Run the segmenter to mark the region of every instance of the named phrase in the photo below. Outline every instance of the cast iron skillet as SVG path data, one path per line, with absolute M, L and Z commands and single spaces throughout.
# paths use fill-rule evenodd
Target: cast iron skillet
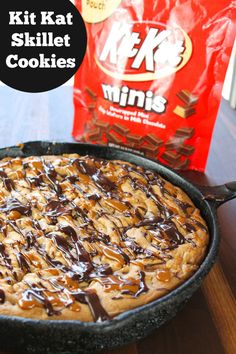
M 0 349 L 20 353 L 89 353 L 106 348 L 113 348 L 136 340 L 148 335 L 151 330 L 160 326 L 176 314 L 198 288 L 216 260 L 220 240 L 216 213 L 216 209 L 225 202 L 236 197 L 236 182 L 232 182 L 222 186 L 198 188 L 170 169 L 156 162 L 131 153 L 108 147 L 84 144 L 68 143 L 34 142 L 28 142 L 22 147 L 13 147 L 0 149 L 0 159 L 9 156 L 15 157 L 20 156 L 60 154 L 65 153 L 78 153 L 82 155 L 90 155 L 107 159 L 118 159 L 131 162 L 149 169 L 154 170 L 171 182 L 183 189 L 190 197 L 201 212 L 208 225 L 210 233 L 210 242 L 207 255 L 197 272 L 186 282 L 170 293 L 157 300 L 138 308 L 126 312 L 109 321 L 101 323 L 83 323 L 79 321 L 47 321 L 27 319 L 16 317 L 0 316 Z

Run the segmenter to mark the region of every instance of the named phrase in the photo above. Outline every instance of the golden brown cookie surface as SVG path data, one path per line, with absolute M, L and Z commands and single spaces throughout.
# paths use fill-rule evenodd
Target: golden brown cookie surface
M 101 321 L 111 318 L 120 313 L 146 303 L 164 295 L 184 281 L 196 271 L 205 254 L 208 241 L 208 233 L 206 225 L 199 212 L 185 193 L 155 173 L 122 161 L 108 161 L 74 155 L 50 156 L 8 159 L 0 160 L 0 314 L 46 319 L 76 319 L 84 321 Z

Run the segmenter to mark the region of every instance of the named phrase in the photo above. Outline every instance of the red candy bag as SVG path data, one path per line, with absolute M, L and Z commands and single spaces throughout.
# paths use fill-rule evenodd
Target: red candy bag
M 156 159 L 176 169 L 191 169 L 204 171 L 215 121 L 220 102 L 223 83 L 236 31 L 236 1 L 224 0 L 217 1 L 201 0 L 155 0 L 151 1 L 137 0 L 84 0 L 75 2 L 82 14 L 88 31 L 88 46 L 86 56 L 82 65 L 76 74 L 74 93 L 75 114 L 73 132 L 73 137 L 79 141 L 105 144 L 141 154 L 150 158 Z

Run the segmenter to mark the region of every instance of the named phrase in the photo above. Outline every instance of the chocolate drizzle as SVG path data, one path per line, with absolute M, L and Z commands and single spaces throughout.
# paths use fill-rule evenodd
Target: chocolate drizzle
M 175 201 L 181 208 L 186 214 L 188 210 L 188 208 L 191 208 L 191 205 L 188 203 L 182 201 L 176 198 Z
M 90 273 L 94 270 L 94 267 L 89 254 L 85 249 L 82 243 L 78 238 L 77 234 L 74 229 L 70 226 L 62 226 L 61 225 L 60 230 L 69 236 L 70 236 L 75 246 L 76 251 L 77 255 L 77 267 L 78 265 L 77 271 L 80 275 L 82 280 L 87 280 L 87 277 L 88 279 Z
M 25 236 L 26 243 L 25 248 L 27 250 L 32 248 L 36 243 L 36 239 L 32 232 L 30 231 L 31 232 L 27 232 Z
M 196 228 L 191 224 L 186 222 L 185 225 L 186 230 L 191 233 L 191 232 L 195 232 L 196 230 Z
M 8 256 L 5 251 L 5 247 L 1 242 L 0 244 L 0 255 L 4 261 L 5 264 L 8 269 L 12 270 L 13 268 L 11 264 L 11 260 L 9 256 Z
M 5 293 L 1 288 L 0 290 L 0 304 L 4 304 L 5 300 Z
M 111 319 L 111 317 L 110 317 L 102 306 L 99 299 L 97 294 L 95 292 L 91 292 L 87 291 L 88 292 L 84 292 L 80 291 L 82 292 L 74 293 L 72 294 L 75 299 L 80 302 L 88 305 L 89 306 L 93 316 L 95 322 L 99 322 L 104 321 Z
M 140 271 L 140 284 L 139 289 L 135 295 L 135 297 L 137 297 L 141 295 L 142 293 L 146 293 L 149 290 L 147 284 L 146 286 L 145 277 L 145 273 L 142 271 Z
M 186 240 L 182 234 L 178 231 L 177 227 L 174 222 L 170 219 L 166 219 L 166 220 L 161 217 L 155 217 L 157 218 L 149 219 L 145 219 L 134 226 L 126 228 L 125 231 L 126 232 L 131 228 L 136 228 L 145 227 L 149 230 L 154 230 L 152 231 L 160 230 L 164 232 L 164 233 L 172 244 L 172 247 L 177 247 L 182 244 L 183 244 L 187 241 Z
M 0 211 L 2 212 L 6 212 L 8 213 L 12 211 L 16 211 L 23 215 L 27 216 L 31 215 L 31 209 L 30 205 L 25 205 L 21 203 L 18 199 L 14 198 L 9 198 L 5 204 L 0 207 Z
M 37 287 L 31 284 L 32 288 L 27 290 L 23 292 L 22 297 L 23 302 L 25 300 L 27 301 L 31 299 L 32 298 L 34 298 L 41 303 L 42 303 L 48 315 L 49 316 L 58 315 L 59 313 L 59 312 L 54 310 L 52 305 L 45 295 L 44 297 L 43 291 L 39 289 L 37 289 Z
M 51 185 L 53 189 L 59 197 L 62 193 L 62 190 L 60 185 L 56 178 L 57 176 L 57 174 L 52 164 L 51 163 L 47 164 L 46 164 L 44 160 L 42 158 L 42 163 L 44 170 L 45 174 Z
M 173 221 L 169 220 L 168 221 L 162 222 L 160 226 L 161 228 L 165 233 L 171 242 L 175 247 L 178 247 L 180 245 L 185 243 L 186 241 L 185 237 L 179 232 L 176 226 Z
M 25 268 L 26 272 L 30 272 L 30 267 L 26 259 L 22 253 L 20 252 L 19 251 L 16 255 L 17 260 L 20 268 L 22 269 L 20 270 L 24 270 Z
M 9 178 L 8 177 L 6 173 L 2 170 L 0 168 L 0 177 L 3 181 L 5 188 L 10 192 L 15 189 L 15 185 L 13 181 Z
M 39 176 L 29 177 L 27 177 L 27 181 L 29 182 L 32 187 L 38 187 L 43 184 L 43 180 L 41 175 L 37 175 Z
M 89 165 L 86 161 L 77 159 L 73 161 L 79 172 L 85 174 L 90 177 L 94 182 L 97 187 L 103 192 L 107 193 L 111 192 L 116 189 L 116 185 L 103 174 L 101 170 L 95 167 L 95 165 Z
M 34 158 L 26 164 L 22 159 L 23 179 L 28 182 L 29 193 L 35 190 L 41 195 L 43 201 L 31 201 L 26 192 L 24 202 L 16 198 L 18 191 L 18 182 L 9 178 L 4 170 L 0 168 L 0 179 L 2 179 L 4 188 L 9 192 L 0 206 L 0 213 L 4 214 L 0 221 L 0 228 L 4 238 L 0 246 L 0 258 L 7 269 L 12 274 L 12 278 L 8 274 L 11 284 L 17 282 L 18 273 L 23 280 L 25 274 L 35 272 L 37 281 L 33 284 L 25 282 L 27 289 L 23 291 L 19 303 L 22 308 L 27 309 L 39 306 L 43 307 L 49 316 L 59 315 L 64 308 L 72 309 L 80 304 L 88 305 L 95 322 L 109 320 L 110 316 L 103 307 L 92 284 L 99 282 L 105 292 L 116 292 L 112 299 L 119 299 L 127 296 L 136 298 L 149 291 L 149 282 L 143 269 L 152 271 L 165 264 L 167 260 L 172 258 L 171 251 L 188 242 L 193 248 L 197 245 L 189 238 L 189 233 L 195 233 L 198 228 L 207 232 L 205 225 L 191 217 L 192 205 L 176 198 L 175 194 L 161 177 L 153 171 L 146 171 L 140 167 L 120 162 L 113 162 L 89 157 L 81 158 L 61 158 L 63 163 L 58 165 L 45 158 Z M 20 235 L 21 241 L 16 241 L 12 246 L 14 251 L 10 254 L 6 239 L 11 230 Z M 188 217 L 181 228 L 175 219 L 178 211 Z M 150 244 L 145 248 L 135 236 L 136 232 Z M 126 275 L 134 264 L 138 267 L 134 277 Z M 0 304 L 5 302 L 5 292 L 0 288 Z M 16 274 L 10 255 L 15 257 L 18 265 Z M 137 191 L 140 199 L 135 206 L 132 197 Z M 145 198 L 152 202 L 152 211 L 145 203 Z M 130 190 L 122 189 L 123 183 L 130 186 Z M 52 274 L 43 277 L 41 270 Z M 20 213 L 21 217 L 17 215 L 8 215 L 14 211 Z M 120 171 L 116 174 L 116 166 L 120 166 Z M 69 174 L 61 171 L 68 168 Z M 109 227 L 103 227 L 106 220 Z
M 51 200 L 46 206 L 46 210 L 45 214 L 48 216 L 53 217 L 57 217 L 63 215 L 70 214 L 70 211 L 64 207 L 62 203 L 61 202 L 56 200 Z
M 3 234 L 5 238 L 7 234 L 7 225 L 5 221 L 1 219 L 0 220 L 0 232 L 3 233 Z

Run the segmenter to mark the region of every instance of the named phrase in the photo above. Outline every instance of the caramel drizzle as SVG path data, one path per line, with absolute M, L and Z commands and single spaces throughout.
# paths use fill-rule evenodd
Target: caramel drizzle
M 41 303 L 42 303 L 49 317 L 50 316 L 51 316 L 59 314 L 58 311 L 55 311 L 51 303 L 43 293 L 43 291 L 42 290 L 37 288 L 36 285 L 32 284 L 31 284 L 31 289 L 28 289 L 23 292 L 21 301 L 23 305 L 23 303 L 28 301 L 31 300 L 32 296 L 34 298 Z
M 142 270 L 139 273 L 139 279 L 126 279 L 112 275 L 107 277 L 94 279 L 94 280 L 99 282 L 100 283 L 105 286 L 106 290 L 107 291 L 118 290 L 120 291 L 122 295 L 130 295 L 134 297 L 137 297 L 143 293 L 147 292 L 149 290 L 145 282 L 145 274 Z
M 102 306 L 100 302 L 99 298 L 95 292 L 91 290 L 87 291 L 83 291 L 79 289 L 76 291 L 70 291 L 59 284 L 54 280 L 49 280 L 49 281 L 54 287 L 55 288 L 60 290 L 66 292 L 67 295 L 69 295 L 70 299 L 74 299 L 80 303 L 88 305 L 90 309 L 95 322 L 101 322 L 110 319 L 109 315 L 107 313 Z M 72 303 L 74 301 L 67 303 L 66 307 Z
M 116 211 L 132 218 L 133 224 L 128 227 L 118 226 L 114 223 L 115 229 L 126 246 L 137 255 L 142 254 L 147 258 L 158 256 L 149 250 L 145 250 L 126 235 L 127 231 L 133 228 L 143 228 L 150 231 L 159 230 L 161 239 L 167 239 L 169 246 L 164 249 L 153 244 L 154 248 L 158 249 L 160 259 L 169 255 L 164 253 L 188 241 L 179 231 L 172 219 L 173 211 L 166 206 L 155 192 L 152 186 L 157 185 L 163 197 L 167 194 L 187 214 L 191 205 L 174 198 L 164 186 L 164 181 L 155 173 L 151 171 L 145 171 L 139 167 L 122 164 L 125 173 L 114 182 L 104 175 L 100 167 L 112 162 L 93 158 L 87 162 L 83 159 L 78 158 L 70 161 L 71 165 L 76 167 L 79 176 L 64 177 L 85 199 L 92 200 L 99 203 L 103 202 Z M 45 234 L 36 220 L 31 219 L 33 227 L 44 236 L 52 239 L 55 245 L 65 256 L 71 262 L 71 266 L 66 266 L 48 255 L 43 246 L 38 243 L 37 238 L 31 231 L 24 235 L 15 221 L 8 221 L 9 225 L 17 232 L 23 236 L 26 242 L 25 250 L 30 250 L 33 246 L 49 265 L 68 275 L 70 279 L 78 284 L 82 282 L 101 281 L 105 284 L 113 273 L 109 265 L 99 265 L 94 263 L 84 246 L 82 240 L 92 243 L 99 241 L 103 248 L 104 255 L 109 258 L 128 265 L 131 260 L 121 246 L 112 243 L 109 236 L 99 232 L 85 210 L 83 210 L 72 201 L 65 199 L 58 179 L 58 175 L 53 165 L 41 158 L 42 167 L 35 177 L 25 177 L 31 187 L 37 187 L 40 191 L 40 187 L 46 184 L 55 194 L 55 200 L 50 200 L 45 207 L 45 215 L 52 219 L 53 223 L 57 225 L 57 217 L 64 215 L 72 215 L 72 209 L 74 214 L 73 218 L 82 218 L 88 236 L 84 237 L 79 236 L 79 231 L 70 226 L 59 225 L 57 230 L 70 237 L 70 241 L 55 233 Z M 144 219 L 137 207 L 132 213 L 129 209 L 133 206 L 127 201 L 123 200 L 118 188 L 123 179 L 128 179 L 133 189 L 142 191 L 155 202 L 161 215 L 152 219 Z M 70 295 L 74 300 L 88 305 L 95 321 L 103 321 L 110 318 L 102 306 L 97 295 L 94 291 L 87 290 L 83 291 L 79 289 L 74 293 L 59 284 L 55 277 L 52 282 L 56 287 Z M 33 298 L 42 304 L 49 316 L 60 313 L 54 309 L 45 292 L 51 293 L 49 289 L 39 289 L 36 284 L 28 284 L 29 288 L 23 292 L 22 301 L 28 301 Z M 31 217 L 31 204 L 24 205 L 17 198 L 8 198 L 5 204 L 0 206 L 0 211 L 7 213 L 17 210 L 20 214 Z M 128 294 L 137 297 L 149 290 L 145 280 L 145 273 L 141 270 L 135 284 L 137 291 L 131 291 L 127 288 L 121 294 Z M 30 272 L 30 263 L 22 252 L 18 252 L 16 256 L 19 266 L 25 273 Z M 3 180 L 5 188 L 10 192 L 15 188 L 15 184 L 4 171 L 0 170 L 0 176 Z M 86 194 L 79 184 L 80 182 L 94 183 L 100 193 Z M 0 254 L 7 268 L 11 270 L 16 278 L 10 259 L 6 253 L 4 245 L 0 243 Z M 188 232 L 196 230 L 192 224 L 186 222 L 185 227 Z M 206 227 L 196 220 L 190 219 L 194 224 L 206 231 Z M 0 288 L 0 304 L 5 302 L 5 293 Z M 119 286 L 125 286 L 127 280 L 119 278 Z M 137 177 L 131 177 L 129 173 L 135 173 Z M 71 252 L 76 250 L 76 258 Z M 23 168 L 29 167 L 23 163 Z M 131 286 L 128 280 L 127 287 Z
M 25 205 L 21 203 L 18 199 L 14 198 L 9 198 L 5 204 L 0 207 L 0 211 L 2 212 L 6 212 L 8 213 L 12 211 L 16 211 L 23 215 L 28 216 L 31 214 L 31 209 L 30 205 Z

